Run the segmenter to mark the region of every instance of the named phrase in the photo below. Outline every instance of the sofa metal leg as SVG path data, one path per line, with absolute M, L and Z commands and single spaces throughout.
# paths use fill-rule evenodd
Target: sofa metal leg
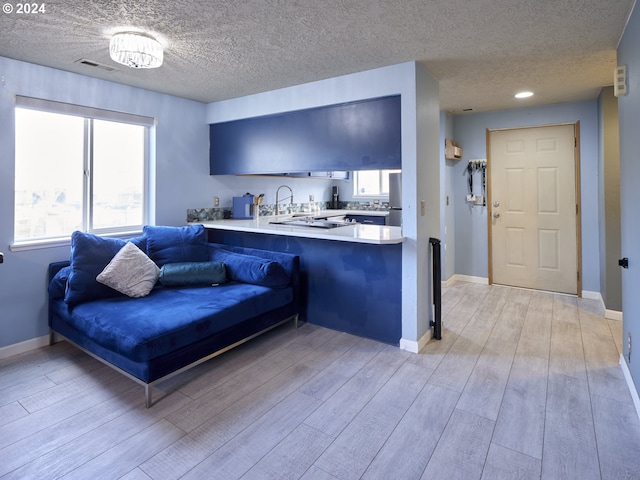
M 50 329 L 49 332 L 49 346 L 51 346 L 55 344 L 55 335 L 53 331 L 53 330 Z
M 299 317 L 297 313 L 294 317 L 294 328 L 297 329 L 299 328 Z
M 150 408 L 152 404 L 151 391 L 149 384 L 145 384 L 144 389 L 145 387 L 145 406 L 146 408 Z

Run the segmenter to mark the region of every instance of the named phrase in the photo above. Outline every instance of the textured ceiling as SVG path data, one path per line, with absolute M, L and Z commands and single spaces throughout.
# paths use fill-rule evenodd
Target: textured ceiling
M 611 85 L 616 61 L 616 47 L 634 0 L 240 0 L 228 1 L 180 0 L 136 1 L 63 0 L 46 2 L 46 13 L 32 14 L 0 13 L 0 55 L 206 102 L 221 100 L 414 60 L 440 81 L 440 108 L 457 113 L 470 107 L 475 112 L 596 98 L 601 86 Z M 113 63 L 108 54 L 109 39 L 114 32 L 135 30 L 146 31 L 165 45 L 165 64 L 156 70 L 135 70 Z M 523 89 L 533 90 L 537 95 L 524 101 L 514 101 L 513 94 Z M 83 58 L 114 68 L 110 71 L 75 63 Z M 3 3 L 18 4 L 12 0 Z

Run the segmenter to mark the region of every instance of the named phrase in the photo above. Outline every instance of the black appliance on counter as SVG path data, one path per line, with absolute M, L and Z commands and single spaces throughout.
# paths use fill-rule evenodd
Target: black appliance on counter
M 329 205 L 329 209 L 340 209 L 339 195 L 338 190 L 338 186 L 333 186 L 332 189 L 332 194 Z

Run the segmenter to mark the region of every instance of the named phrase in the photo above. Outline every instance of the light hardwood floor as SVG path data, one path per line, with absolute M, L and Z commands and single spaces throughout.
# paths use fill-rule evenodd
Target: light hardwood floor
M 289 324 L 155 387 L 153 408 L 143 408 L 143 388 L 63 342 L 0 361 L 0 478 L 23 479 L 244 479 L 465 479 L 640 479 L 640 424 L 618 362 L 621 345 L 621 322 L 604 320 L 594 301 L 503 287 L 460 283 L 443 291 L 443 340 L 430 342 L 420 354 L 411 354 L 391 346 L 306 324 L 296 331 Z

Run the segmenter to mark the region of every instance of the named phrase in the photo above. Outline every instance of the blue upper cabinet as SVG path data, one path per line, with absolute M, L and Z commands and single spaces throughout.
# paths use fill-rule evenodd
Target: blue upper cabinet
M 329 171 L 368 170 L 401 168 L 401 114 L 400 95 L 373 99 L 219 123 L 210 125 L 210 175 Z

